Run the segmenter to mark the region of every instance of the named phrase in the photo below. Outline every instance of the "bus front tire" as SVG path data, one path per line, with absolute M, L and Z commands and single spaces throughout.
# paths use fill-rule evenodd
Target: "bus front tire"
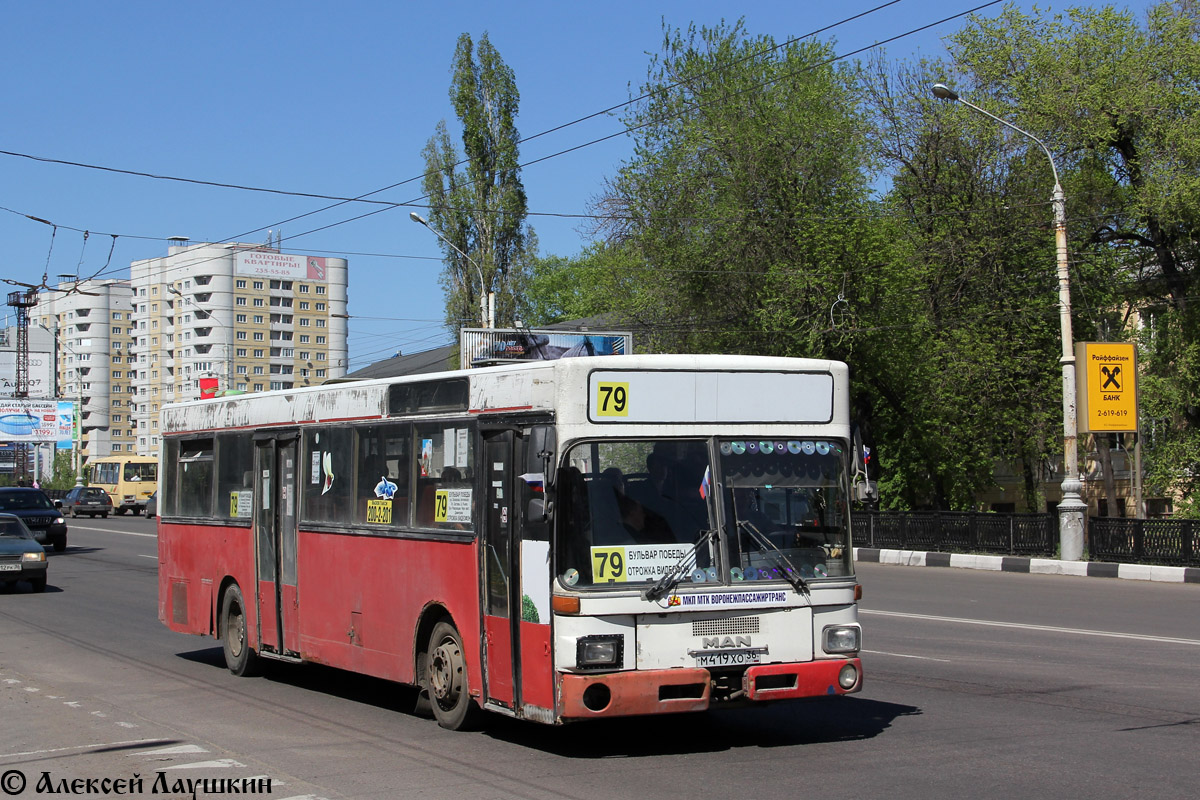
M 253 650 L 248 640 L 245 603 L 240 589 L 235 583 L 226 591 L 222 603 L 220 632 L 226 665 L 232 674 L 240 677 L 257 675 L 259 666 L 257 654 Z
M 442 727 L 451 730 L 468 730 L 477 726 L 481 712 L 470 696 L 466 660 L 461 637 L 453 625 L 447 622 L 440 622 L 434 627 L 428 646 L 428 658 L 424 681 L 434 716 Z

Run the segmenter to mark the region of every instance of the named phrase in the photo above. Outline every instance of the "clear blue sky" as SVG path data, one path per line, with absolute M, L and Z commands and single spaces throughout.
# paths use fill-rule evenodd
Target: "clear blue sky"
M 581 2 L 270 2 L 79 2 L 2 0 L 4 70 L 0 70 L 0 150 L 139 172 L 309 193 L 354 197 L 410 179 L 376 198 L 420 204 L 421 149 L 442 118 L 459 133 L 449 100 L 450 61 L 458 35 L 486 33 L 515 73 L 521 96 L 519 130 L 525 138 L 622 103 L 644 81 L 650 54 L 661 50 L 664 22 L 676 28 L 744 17 L 750 34 L 770 34 L 778 41 L 807 34 L 883 4 L 886 0 L 854 0 L 838 3 L 688 0 Z M 321 201 L 149 179 L 0 155 L 0 277 L 35 283 L 61 273 L 92 275 L 105 266 L 114 233 L 119 235 L 106 277 L 127 278 L 130 261 L 166 255 L 166 237 L 182 235 L 198 241 L 265 241 L 268 229 L 282 229 L 285 251 L 343 256 L 350 260 L 350 367 L 355 370 L 398 351 L 415 352 L 451 341 L 443 325 L 439 242 L 400 208 L 345 222 L 378 206 L 345 206 L 287 222 L 328 205 Z M 575 255 L 586 242 L 578 220 L 553 214 L 581 214 L 629 152 L 630 139 L 619 137 L 526 167 L 523 178 L 542 254 Z M 987 0 L 905 0 L 822 34 L 843 54 L 981 5 Z M 524 144 L 522 162 L 533 161 L 621 131 L 617 117 L 605 115 Z M 890 59 L 943 55 L 941 39 L 963 25 L 959 19 L 884 45 Z M 36 216 L 59 225 L 51 250 L 52 228 L 21 215 Z

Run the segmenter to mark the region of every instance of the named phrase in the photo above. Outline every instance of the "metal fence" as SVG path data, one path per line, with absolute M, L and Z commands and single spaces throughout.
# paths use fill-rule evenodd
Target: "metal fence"
M 852 514 L 853 533 L 855 544 L 863 547 L 947 552 L 980 553 L 1052 557 L 1056 554 L 1059 542 L 1057 516 L 1050 514 L 1005 514 L 982 512 L 901 512 L 859 511 Z
M 1088 552 L 1092 560 L 1128 563 L 1156 564 L 1176 566 L 1200 566 L 1200 547 L 1196 547 L 1200 536 L 1200 523 L 1182 519 L 1138 519 L 1114 517 L 1096 518 L 1089 518 L 1088 533 Z
M 899 512 L 857 511 L 851 515 L 855 545 L 863 547 L 960 553 L 984 553 L 1032 557 L 1057 557 L 1059 544 L 1059 520 L 1056 514 L 1007 514 L 984 512 Z M 1087 555 L 1090 561 L 1188 566 L 1200 566 L 1200 521 L 1173 519 L 1137 519 L 1113 517 L 1090 517 L 1087 521 L 1086 541 Z

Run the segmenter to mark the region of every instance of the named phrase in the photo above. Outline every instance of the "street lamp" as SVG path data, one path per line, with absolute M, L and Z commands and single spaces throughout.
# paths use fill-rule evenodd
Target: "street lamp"
M 234 346 L 233 342 L 234 334 L 233 329 L 225 325 L 213 316 L 212 312 L 202 308 L 191 298 L 182 294 L 175 286 L 167 285 L 168 292 L 179 297 L 181 301 L 185 301 L 189 303 L 199 311 L 205 314 L 207 319 L 216 325 L 225 329 L 228 335 L 229 340 L 225 347 L 225 370 L 226 382 L 225 391 L 229 392 L 234 388 L 233 359 Z
M 425 227 L 445 242 L 475 267 L 478 274 L 481 287 L 480 303 L 481 327 L 486 328 L 494 327 L 489 322 L 488 304 L 492 296 L 484 281 L 482 271 L 478 264 L 452 242 L 439 232 L 431 227 L 425 219 L 415 212 L 410 212 L 410 218 L 415 222 Z
M 1082 483 L 1079 476 L 1077 444 L 1076 389 L 1075 361 L 1071 317 L 1070 284 L 1067 251 L 1065 197 L 1054 160 L 1048 148 L 1041 140 L 1019 127 L 963 99 L 949 87 L 939 83 L 932 86 L 932 93 L 939 99 L 958 102 L 980 113 L 1030 139 L 1042 148 L 1050 162 L 1055 182 L 1052 197 L 1055 226 L 1062 354 L 1061 358 L 1063 393 L 1062 401 L 1063 409 L 1064 478 L 1062 482 L 1062 501 L 1058 507 L 1060 516 L 1060 557 L 1064 560 L 1076 561 L 1082 557 L 1083 539 L 1083 516 L 1086 505 L 1081 499 Z

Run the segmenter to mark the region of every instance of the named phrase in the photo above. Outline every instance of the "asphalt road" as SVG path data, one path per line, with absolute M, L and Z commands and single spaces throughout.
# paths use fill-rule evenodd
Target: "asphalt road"
M 636 719 L 554 728 L 493 717 L 482 733 L 451 733 L 405 711 L 413 693 L 391 684 L 317 666 L 277 667 L 265 678 L 239 679 L 228 674 L 215 641 L 170 633 L 156 619 L 156 545 L 153 522 L 137 517 L 71 521 L 69 550 L 51 556 L 48 591 L 0 593 L 0 796 L 38 797 L 37 788 L 92 789 L 91 796 L 120 796 L 138 779 L 146 796 L 189 796 L 187 780 L 246 781 L 240 796 L 282 798 L 900 798 L 1194 798 L 1200 737 L 1200 586 L 861 564 L 866 682 L 863 693 L 850 697 L 663 718 Z

